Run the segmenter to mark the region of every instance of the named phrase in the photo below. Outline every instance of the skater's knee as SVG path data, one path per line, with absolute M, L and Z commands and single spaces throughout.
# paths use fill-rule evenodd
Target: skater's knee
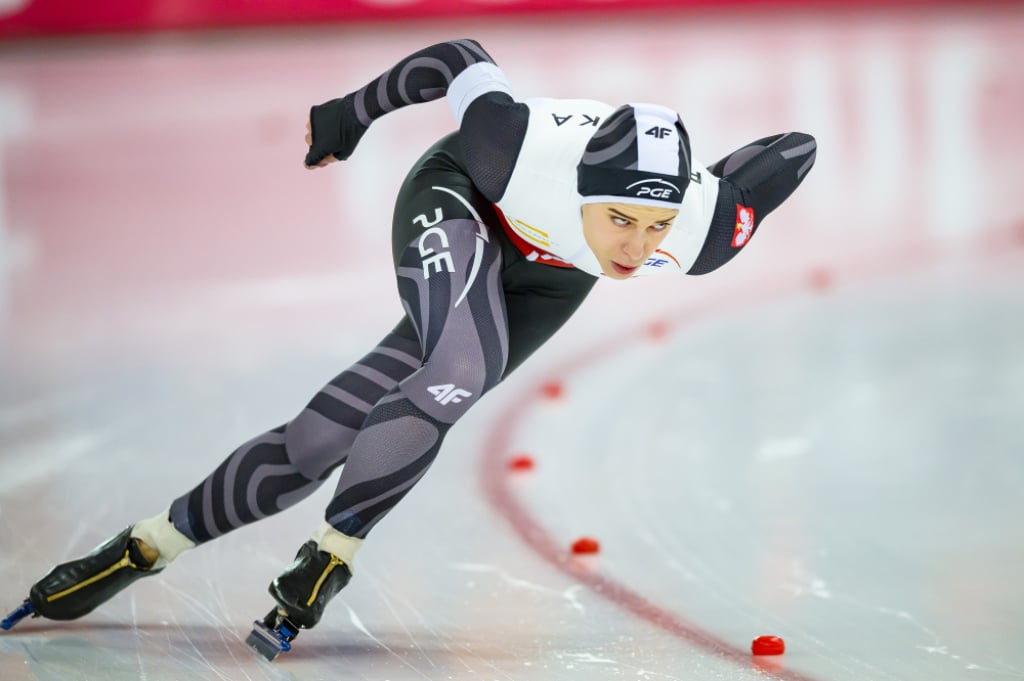
M 503 338 L 503 320 L 494 323 L 493 328 L 480 328 L 485 326 L 475 320 L 473 324 L 456 322 L 447 325 L 435 346 L 429 354 L 420 372 L 422 380 L 428 380 L 435 384 L 451 384 L 471 394 L 461 396 L 467 400 L 475 401 L 500 382 L 508 361 L 508 344 Z
M 324 479 L 343 461 L 354 440 L 357 429 L 345 426 L 311 409 L 306 409 L 285 427 L 285 447 L 288 459 L 299 474 L 311 481 Z
M 417 407 L 442 423 L 452 424 L 474 405 L 482 396 L 500 380 L 505 364 L 505 355 L 490 360 L 468 353 L 462 356 L 433 356 L 421 369 L 400 385 L 401 392 Z
M 475 402 L 493 387 L 499 381 L 505 365 L 506 356 L 485 357 L 483 354 L 475 356 L 470 353 L 462 356 L 443 358 L 438 352 L 426 366 L 423 379 L 433 383 L 450 384 L 462 389 L 470 394 L 462 395 L 462 399 L 471 402 Z M 444 402 L 443 396 L 439 401 Z

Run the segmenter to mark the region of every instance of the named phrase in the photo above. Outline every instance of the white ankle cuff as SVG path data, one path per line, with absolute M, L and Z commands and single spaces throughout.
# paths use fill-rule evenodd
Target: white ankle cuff
M 136 523 L 132 528 L 131 536 L 141 540 L 159 552 L 159 557 L 154 567 L 162 568 L 177 558 L 179 554 L 197 545 L 176 529 L 169 519 L 169 509 L 165 509 L 160 514 Z
M 355 554 L 363 543 L 362 539 L 350 537 L 338 531 L 325 521 L 314 532 L 311 537 L 318 544 L 318 548 L 334 555 L 346 563 L 350 571 L 354 571 L 353 563 Z

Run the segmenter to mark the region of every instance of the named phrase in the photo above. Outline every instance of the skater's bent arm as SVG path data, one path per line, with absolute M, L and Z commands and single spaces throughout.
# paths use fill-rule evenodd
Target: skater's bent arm
M 483 92 L 509 92 L 505 78 L 488 53 L 474 40 L 462 39 L 436 44 L 413 53 L 361 88 L 345 96 L 311 108 L 310 119 L 312 144 L 305 163 L 309 167 L 316 166 L 328 156 L 343 160 L 349 157 L 372 122 L 385 114 L 408 105 L 426 102 L 449 96 L 454 111 L 464 111 L 466 106 Z
M 759 139 L 727 155 L 709 168 L 710 173 L 720 178 L 717 202 L 701 252 L 687 273 L 696 275 L 711 272 L 731 260 L 750 240 L 765 217 L 782 203 L 800 185 L 814 163 L 816 155 L 816 140 L 810 135 L 798 131 Z

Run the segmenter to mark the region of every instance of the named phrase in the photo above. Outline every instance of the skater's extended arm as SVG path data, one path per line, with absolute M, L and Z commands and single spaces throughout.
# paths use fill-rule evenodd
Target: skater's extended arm
M 763 219 L 783 202 L 801 183 L 813 165 L 816 154 L 816 140 L 810 135 L 798 131 L 759 139 L 724 157 L 709 168 L 711 173 L 720 178 L 718 199 L 708 233 L 701 251 L 687 274 L 705 274 L 720 267 L 733 258 L 750 240 Z
M 316 166 L 329 156 L 342 161 L 349 157 L 372 122 L 385 114 L 408 105 L 436 100 L 448 95 L 453 111 L 460 112 L 483 92 L 508 92 L 507 81 L 488 53 L 475 40 L 463 39 L 436 44 L 413 53 L 358 90 L 310 109 L 310 122 L 312 143 L 305 161 L 307 166 Z M 459 79 L 465 73 L 467 77 Z

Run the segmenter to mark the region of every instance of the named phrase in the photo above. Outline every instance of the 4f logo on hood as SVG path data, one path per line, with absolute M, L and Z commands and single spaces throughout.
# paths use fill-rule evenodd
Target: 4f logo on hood
M 675 184 L 662 179 L 653 178 L 634 182 L 626 187 L 626 191 L 634 194 L 635 198 L 646 198 L 662 200 L 679 200 L 680 190 Z
M 673 131 L 671 129 L 663 127 L 656 126 L 649 129 L 644 134 L 656 137 L 658 139 L 663 139 L 671 135 Z

